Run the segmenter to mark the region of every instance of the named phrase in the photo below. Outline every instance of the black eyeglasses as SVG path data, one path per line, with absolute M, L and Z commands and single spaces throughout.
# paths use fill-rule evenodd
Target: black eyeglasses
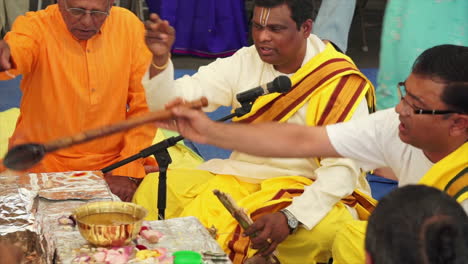
M 415 106 L 408 102 L 405 98 L 406 94 L 406 90 L 405 83 L 403 82 L 399 82 L 397 86 L 398 93 L 401 100 L 404 104 L 408 106 L 413 110 L 412 113 L 422 115 L 422 114 L 435 115 L 442 115 L 455 113 L 459 113 L 460 112 L 449 110 L 432 110 L 422 109 Z M 406 114 L 410 114 L 407 111 Z
M 71 14 L 77 18 L 80 18 L 86 14 L 90 14 L 90 16 L 94 19 L 102 19 L 106 18 L 109 14 L 110 6 L 107 11 L 92 10 L 88 10 L 81 8 L 68 8 L 68 5 L 66 0 L 64 1 L 65 5 L 65 9 Z

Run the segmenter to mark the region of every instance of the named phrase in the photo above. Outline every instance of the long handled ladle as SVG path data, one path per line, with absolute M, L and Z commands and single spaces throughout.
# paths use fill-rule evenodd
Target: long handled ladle
M 110 125 L 95 129 L 82 132 L 72 136 L 62 138 L 42 144 L 36 143 L 30 143 L 18 145 L 8 151 L 3 161 L 4 166 L 10 169 L 15 170 L 22 171 L 30 168 L 42 160 L 47 152 L 51 152 L 74 145 L 86 142 L 98 138 L 133 128 L 140 125 L 156 121 L 168 120 L 173 117 L 173 116 L 170 110 L 160 110 L 148 114 Z M 208 105 L 208 100 L 203 96 L 201 99 L 186 103 L 183 105 L 193 108 L 200 108 Z

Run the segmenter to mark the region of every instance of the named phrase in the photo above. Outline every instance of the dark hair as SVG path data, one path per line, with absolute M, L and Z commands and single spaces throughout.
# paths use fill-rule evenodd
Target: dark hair
M 441 81 L 446 84 L 446 86 L 441 96 L 441 100 L 455 111 L 463 113 L 468 113 L 468 47 L 464 46 L 450 45 L 441 45 L 430 48 L 423 52 L 416 60 L 411 71 L 415 74 L 430 78 L 436 81 Z
M 365 246 L 372 259 L 374 264 L 418 263 L 425 264 L 457 264 L 468 263 L 468 216 L 460 205 L 450 196 L 434 188 L 422 185 L 409 185 L 395 190 L 383 198 L 381 200 L 369 219 L 366 234 Z
M 291 17 L 296 23 L 297 29 L 299 30 L 303 23 L 308 19 L 312 19 L 315 12 L 313 0 L 254 0 L 254 6 L 269 8 L 276 7 L 283 4 L 287 5 L 291 11 Z

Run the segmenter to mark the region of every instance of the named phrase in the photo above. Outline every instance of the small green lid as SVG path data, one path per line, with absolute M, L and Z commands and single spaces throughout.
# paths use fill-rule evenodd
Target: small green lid
M 174 259 L 174 264 L 201 264 L 202 262 L 202 257 L 200 253 L 193 251 L 178 251 L 173 253 Z

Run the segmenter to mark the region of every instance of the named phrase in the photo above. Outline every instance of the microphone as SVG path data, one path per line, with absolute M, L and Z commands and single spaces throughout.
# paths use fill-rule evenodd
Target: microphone
M 237 101 L 242 104 L 252 102 L 260 96 L 275 92 L 282 93 L 288 92 L 291 88 L 291 83 L 290 79 L 286 76 L 282 75 L 277 77 L 272 81 L 270 82 L 251 89 L 237 94 L 236 97 Z

